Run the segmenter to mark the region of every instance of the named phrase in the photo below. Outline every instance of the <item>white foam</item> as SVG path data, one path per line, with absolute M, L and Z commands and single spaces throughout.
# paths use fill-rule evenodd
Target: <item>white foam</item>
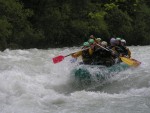
M 149 113 L 150 107 L 150 73 L 149 69 L 150 65 L 150 52 L 149 54 L 150 46 L 142 47 L 129 47 L 133 53 L 132 57 L 142 62 L 141 66 L 137 68 L 130 68 L 124 71 L 117 74 L 101 87 L 94 90 L 87 91 L 86 89 L 78 90 L 71 84 L 72 80 L 71 70 L 75 68 L 77 63 L 70 63 L 71 56 L 66 58 L 61 62 L 57 64 L 53 64 L 52 58 L 59 55 L 66 55 L 80 49 L 75 47 L 71 48 L 54 49 L 44 50 L 33 49 L 25 50 L 5 50 L 4 52 L 0 52 L 0 109 L 0 113 L 86 113 L 145 113 Z M 98 69 L 94 68 L 91 70 L 91 74 L 99 70 Z

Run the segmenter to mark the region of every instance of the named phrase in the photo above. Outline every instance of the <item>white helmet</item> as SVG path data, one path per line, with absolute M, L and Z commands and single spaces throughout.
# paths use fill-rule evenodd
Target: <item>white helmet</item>
M 121 42 L 126 44 L 126 42 L 123 38 L 121 41 Z
M 96 38 L 96 41 L 101 41 L 101 38 Z
M 107 42 L 106 41 L 102 41 L 101 45 L 103 46 L 107 46 Z

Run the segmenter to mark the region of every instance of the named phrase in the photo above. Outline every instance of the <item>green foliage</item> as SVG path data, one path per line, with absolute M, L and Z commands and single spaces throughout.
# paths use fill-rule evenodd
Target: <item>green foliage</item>
M 89 15 L 90 19 L 89 24 L 89 33 L 90 31 L 93 35 L 93 32 L 96 36 L 97 37 L 102 37 L 103 35 L 103 39 L 104 37 L 107 41 L 108 36 L 109 36 L 107 23 L 106 23 L 105 19 L 104 19 L 106 14 L 108 14 L 104 11 L 100 11 L 95 13 L 90 12 Z
M 117 8 L 118 6 L 116 4 L 112 3 L 108 4 L 105 4 L 104 6 L 106 11 L 109 11 Z
M 149 44 L 150 38 L 150 32 L 149 34 L 150 28 L 150 15 L 149 11 L 150 13 L 150 8 L 147 7 L 146 4 L 142 4 L 142 6 L 141 4 L 137 12 L 136 11 L 136 15 L 133 26 L 134 28 L 134 30 L 132 36 L 134 36 L 134 40 L 133 38 L 132 43 L 135 43 L 139 45 Z
M 32 28 L 31 25 L 28 20 L 28 16 L 29 17 L 33 15 L 33 12 L 28 9 L 24 9 L 23 5 L 18 2 L 19 1 L 13 0 L 1 0 L 0 3 L 0 8 L 1 12 L 0 13 L 0 17 L 2 17 L 2 19 L 0 23 L 4 23 L 0 25 L 0 28 L 4 30 L 3 31 L 1 37 L 5 38 L 4 41 L 5 39 L 5 43 L 7 43 L 7 47 L 5 45 L 6 49 L 8 46 L 9 49 L 9 45 L 15 44 L 17 48 L 17 44 L 19 49 L 21 47 L 24 48 L 29 48 L 33 46 L 33 44 L 32 44 L 25 43 L 28 41 L 24 41 L 24 39 L 29 38 L 31 38 L 31 41 L 33 37 L 37 36 L 38 32 L 37 34 Z M 6 37 L 8 38 L 6 40 L 5 36 Z M 38 37 L 37 40 L 39 39 Z
M 12 27 L 10 23 L 7 23 L 9 22 L 5 19 L 4 18 L 0 19 L 0 50 L 4 50 L 7 46 L 7 42 L 6 41 L 8 37 L 12 34 Z
M 89 16 L 91 19 L 90 18 L 91 22 L 90 20 L 91 26 L 94 26 L 95 31 L 96 29 L 99 30 L 106 30 L 107 28 L 106 22 L 105 22 L 104 18 L 106 14 L 106 12 L 102 11 L 100 12 L 94 13 L 90 12 L 89 15 Z
M 103 39 L 108 41 L 111 36 L 119 36 L 127 40 L 128 44 L 133 45 L 139 45 L 150 44 L 150 2 L 143 0 L 102 0 L 104 1 L 98 0 L 0 0 L 0 49 L 3 50 L 6 48 L 38 48 L 59 47 L 81 45 L 84 41 L 88 40 L 89 36 L 92 34 L 96 37 L 100 37 Z
M 12 27 L 10 23 L 5 19 L 3 18 L 4 19 L 0 19 L 0 38 L 8 38 L 12 33 Z
M 131 34 L 132 30 L 133 30 L 132 26 L 131 22 L 132 24 L 132 20 L 127 13 L 124 13 L 120 10 L 116 8 L 116 9 L 113 10 L 109 12 L 108 13 L 106 17 L 106 21 L 107 21 L 109 27 L 109 31 L 112 36 L 114 35 L 115 36 L 121 36 L 122 38 L 126 38 L 130 37 L 129 34 Z

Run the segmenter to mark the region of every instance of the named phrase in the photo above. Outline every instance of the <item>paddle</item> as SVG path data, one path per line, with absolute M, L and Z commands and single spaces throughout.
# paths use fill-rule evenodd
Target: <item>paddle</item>
M 73 52 L 74 53 L 71 53 L 65 56 L 61 55 L 60 55 L 56 57 L 52 58 L 54 64 L 58 63 L 64 60 L 64 58 L 69 56 L 75 53 L 77 52 Z M 85 48 L 87 49 L 83 49 L 79 51 L 76 51 L 78 52 L 83 51 L 88 49 L 90 48 Z
M 106 50 L 106 51 L 110 51 L 110 50 L 98 44 L 95 44 L 98 46 Z
M 128 58 L 126 57 L 122 57 L 120 56 L 121 61 L 131 66 L 137 67 L 138 66 L 142 63 L 138 61 L 137 60 Z M 108 51 L 114 51 L 112 49 L 108 49 L 98 44 L 97 43 L 98 46 Z
M 134 59 L 132 59 L 125 57 L 120 57 L 121 60 L 125 63 L 131 66 L 137 67 L 138 66 L 142 63 Z

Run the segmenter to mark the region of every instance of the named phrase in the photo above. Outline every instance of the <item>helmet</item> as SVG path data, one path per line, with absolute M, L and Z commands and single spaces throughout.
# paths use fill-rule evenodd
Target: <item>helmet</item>
M 83 46 L 89 47 L 90 46 L 89 42 L 85 42 L 84 41 Z
M 126 40 L 122 39 L 121 42 L 126 44 Z
M 96 41 L 101 41 L 101 38 L 96 38 Z
M 94 39 L 89 39 L 89 44 L 93 44 L 94 43 Z
M 107 46 L 107 42 L 106 41 L 102 41 L 102 43 L 100 43 L 104 46 Z
M 110 43 L 111 44 L 115 44 L 116 40 L 115 38 L 111 38 Z
M 117 37 L 116 39 L 117 41 L 121 41 L 121 38 Z

